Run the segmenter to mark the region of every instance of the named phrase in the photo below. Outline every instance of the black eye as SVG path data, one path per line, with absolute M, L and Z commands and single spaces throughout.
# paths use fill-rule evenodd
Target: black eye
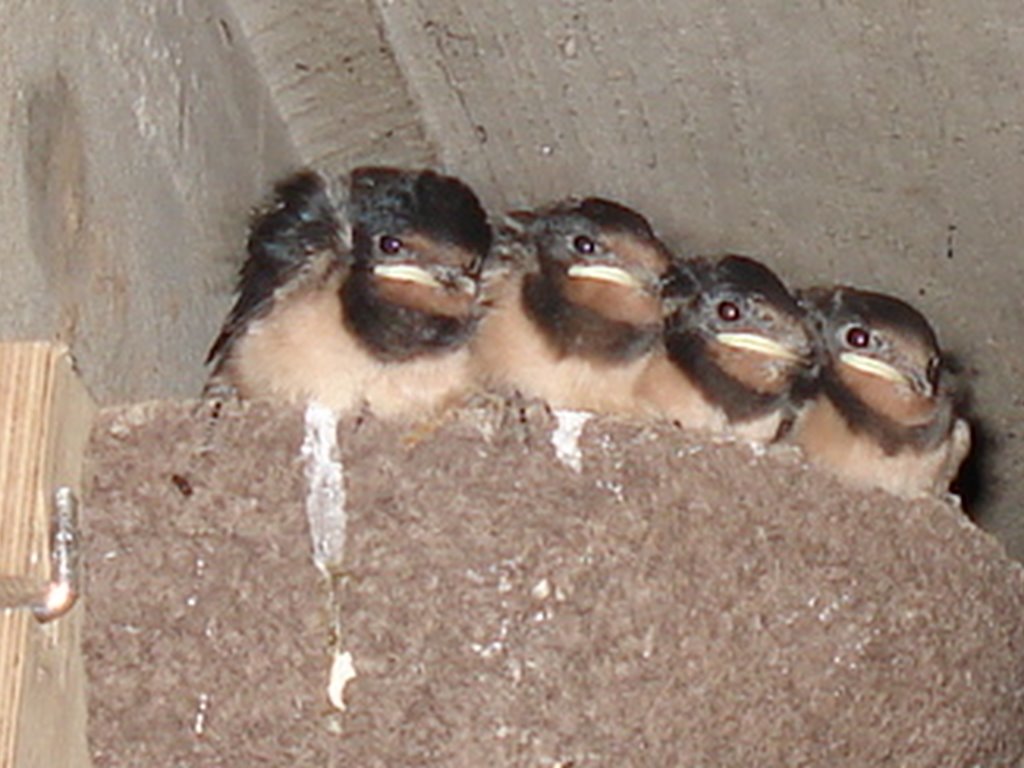
M 937 357 L 934 357 L 929 360 L 926 373 L 928 381 L 935 387 L 938 383 L 942 369 L 942 363 L 941 359 Z
M 594 253 L 596 249 L 596 244 L 593 239 L 585 235 L 577 235 L 573 241 L 573 247 L 578 254 L 589 255 Z
M 402 240 L 396 237 L 388 235 L 384 235 L 379 238 L 378 244 L 381 251 L 386 254 L 393 255 L 402 250 L 403 246 Z
M 869 345 L 871 337 L 869 331 L 861 327 L 856 326 L 849 329 L 846 333 L 846 342 L 850 347 L 862 349 Z
M 742 313 L 739 307 L 734 303 L 730 301 L 723 301 L 717 305 L 717 312 L 720 318 L 727 322 L 733 322 L 739 319 Z

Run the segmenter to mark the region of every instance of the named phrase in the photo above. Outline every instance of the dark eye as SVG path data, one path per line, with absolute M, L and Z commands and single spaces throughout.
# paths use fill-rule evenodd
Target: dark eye
M 403 246 L 402 240 L 396 237 L 388 235 L 384 235 L 380 237 L 378 242 L 380 250 L 384 253 L 392 256 L 402 250 Z
M 585 235 L 577 235 L 573 241 L 573 247 L 578 254 L 589 255 L 594 253 L 596 249 L 596 244 L 593 239 Z
M 717 312 L 720 318 L 727 322 L 733 322 L 737 320 L 741 317 L 741 310 L 736 304 L 730 301 L 723 301 L 717 305 Z
M 846 342 L 850 347 L 862 349 L 869 345 L 871 337 L 869 331 L 861 327 L 856 326 L 849 329 L 846 333 Z
M 941 358 L 934 357 L 929 360 L 926 373 L 928 381 L 934 386 L 937 385 L 941 374 L 942 364 Z

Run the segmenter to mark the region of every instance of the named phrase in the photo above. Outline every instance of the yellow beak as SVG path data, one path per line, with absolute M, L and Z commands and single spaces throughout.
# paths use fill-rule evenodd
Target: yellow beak
M 780 343 L 763 335 L 751 333 L 727 333 L 716 334 L 716 340 L 727 346 L 757 353 L 784 360 L 796 361 L 801 358 L 796 352 Z
M 607 265 L 586 265 L 576 264 L 569 267 L 567 273 L 570 278 L 588 279 L 617 284 L 632 288 L 640 288 L 641 284 L 634 275 L 624 269 Z
M 434 275 L 421 267 L 410 264 L 381 264 L 373 267 L 374 274 L 381 278 L 403 282 L 410 282 L 432 287 L 441 288 L 441 284 Z
M 840 362 L 864 373 L 876 376 L 895 383 L 908 384 L 909 382 L 906 376 L 896 368 L 882 361 L 853 352 L 845 352 L 840 354 Z

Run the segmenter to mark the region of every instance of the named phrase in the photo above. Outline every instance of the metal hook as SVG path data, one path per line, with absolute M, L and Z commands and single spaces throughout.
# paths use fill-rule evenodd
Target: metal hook
M 50 579 L 43 585 L 33 578 L 14 576 L 0 576 L 0 609 L 30 609 L 39 622 L 49 622 L 66 614 L 74 605 L 79 594 L 80 560 L 78 524 L 78 502 L 72 490 L 66 486 L 56 488 L 53 498 L 53 510 L 50 527 Z

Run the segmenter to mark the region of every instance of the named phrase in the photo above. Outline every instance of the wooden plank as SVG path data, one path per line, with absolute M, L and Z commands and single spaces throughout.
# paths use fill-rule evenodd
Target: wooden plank
M 73 370 L 67 349 L 54 343 L 0 343 L 0 532 L 0 575 L 46 581 L 49 576 L 49 551 L 48 534 L 54 488 L 67 484 L 81 498 L 82 464 L 84 451 L 94 413 L 94 405 Z M 0 616 L 0 768 L 84 768 L 90 764 L 86 740 L 85 678 L 80 649 L 82 607 L 76 606 L 67 616 L 48 624 L 39 624 L 27 610 L 4 611 Z

